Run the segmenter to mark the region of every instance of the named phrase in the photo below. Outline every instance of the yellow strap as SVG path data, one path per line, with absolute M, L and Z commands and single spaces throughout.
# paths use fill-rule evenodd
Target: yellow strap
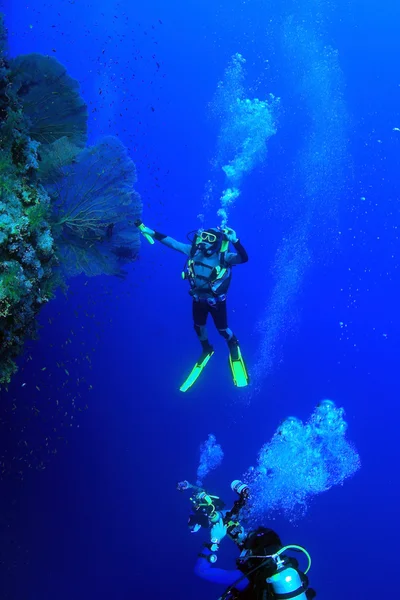
M 219 267 L 220 270 L 219 271 L 217 274 L 217 276 L 214 281 L 218 281 L 217 280 L 222 278 L 226 273 L 227 272 L 227 268 L 224 267 L 224 268 Z
M 226 253 L 229 248 L 229 240 L 224 240 L 221 245 L 221 253 Z

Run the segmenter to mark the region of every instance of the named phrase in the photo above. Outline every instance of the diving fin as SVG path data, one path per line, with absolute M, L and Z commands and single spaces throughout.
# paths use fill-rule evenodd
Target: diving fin
M 240 387 L 246 387 L 249 383 L 249 377 L 246 366 L 243 359 L 240 348 L 237 342 L 230 344 L 230 348 L 229 361 L 235 386 Z
M 195 383 L 201 374 L 214 352 L 213 346 L 209 346 L 209 349 L 204 351 L 199 359 L 194 366 L 188 377 L 180 387 L 180 391 L 185 392 Z

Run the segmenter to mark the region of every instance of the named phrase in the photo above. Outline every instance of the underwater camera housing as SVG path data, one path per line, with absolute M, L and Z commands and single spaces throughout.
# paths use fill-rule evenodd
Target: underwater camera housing
M 185 480 L 177 483 L 177 490 L 182 491 L 189 490 L 191 493 L 190 500 L 192 504 L 192 511 L 189 516 L 188 523 L 189 528 L 192 533 L 198 532 L 201 528 L 208 528 L 222 519 L 227 528 L 227 533 L 235 542 L 240 535 L 244 531 L 238 520 L 240 511 L 244 507 L 249 496 L 249 490 L 248 486 L 239 480 L 234 480 L 231 485 L 231 489 L 237 493 L 239 497 L 234 503 L 230 510 L 224 512 L 225 503 L 217 496 L 211 495 L 205 490 Z

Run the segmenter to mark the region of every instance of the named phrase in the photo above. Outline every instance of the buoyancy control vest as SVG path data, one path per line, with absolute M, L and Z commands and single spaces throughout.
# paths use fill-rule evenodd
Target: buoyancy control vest
M 194 297 L 217 297 L 226 294 L 229 288 L 231 277 L 231 268 L 226 262 L 225 257 L 229 247 L 229 241 L 223 239 L 217 249 L 208 255 L 203 252 L 199 247 L 198 235 L 196 235 L 193 241 L 189 256 L 181 276 L 189 281 L 190 289 L 189 293 Z

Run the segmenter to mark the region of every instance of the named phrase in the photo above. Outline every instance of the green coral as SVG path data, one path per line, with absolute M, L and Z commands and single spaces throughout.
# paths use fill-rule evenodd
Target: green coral
M 23 281 L 21 277 L 22 272 L 21 265 L 16 261 L 5 261 L 1 264 L 0 281 L 0 315 L 3 317 L 8 316 L 11 307 L 20 301 L 22 296 L 26 290 L 24 288 Z
M 57 262 L 49 219 L 52 211 L 49 195 L 43 187 L 39 185 L 37 177 L 38 153 L 39 143 L 30 138 L 29 133 L 30 120 L 24 115 L 12 78 L 6 57 L 5 44 L 6 36 L 0 19 L 0 215 L 0 383 L 7 383 L 16 371 L 15 360 L 22 351 L 25 338 L 35 336 L 36 326 L 36 315 L 47 299 L 42 290 L 48 286 L 47 282 L 51 280 Z M 44 237 L 48 243 L 44 249 L 42 242 Z M 50 247 L 47 239 L 49 235 L 51 240 Z
M 28 219 L 31 230 L 37 231 L 38 229 L 49 216 L 49 209 L 47 205 L 43 203 L 37 203 L 32 206 L 29 206 L 26 210 L 26 215 Z

